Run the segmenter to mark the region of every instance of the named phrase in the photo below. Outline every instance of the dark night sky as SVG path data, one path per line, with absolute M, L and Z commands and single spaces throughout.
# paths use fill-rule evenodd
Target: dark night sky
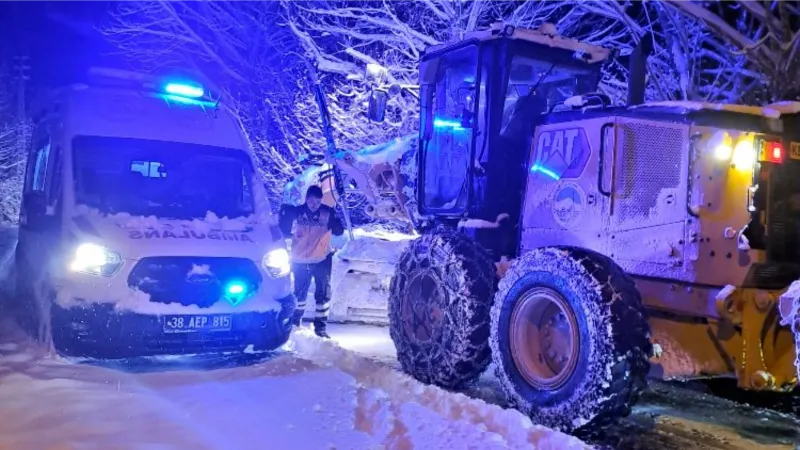
M 90 65 L 118 65 L 121 61 L 119 57 L 113 55 L 114 49 L 104 41 L 94 27 L 107 18 L 107 12 L 114 2 L 90 1 L 74 2 L 70 1 L 40 2 L 0 1 L 0 56 L 6 61 L 18 54 L 28 54 L 31 60 L 31 84 L 40 87 L 58 85 L 77 81 L 81 79 Z

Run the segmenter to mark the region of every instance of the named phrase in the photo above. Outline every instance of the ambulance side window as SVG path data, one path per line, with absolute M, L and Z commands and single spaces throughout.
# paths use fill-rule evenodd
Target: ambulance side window
M 31 144 L 32 146 L 28 161 L 27 175 L 26 179 L 25 188 L 25 192 L 39 192 L 44 193 L 46 185 L 48 164 L 51 159 L 51 146 L 50 137 L 45 124 L 41 124 L 35 129 Z
M 49 152 L 47 195 L 48 205 L 55 205 L 57 202 L 61 194 L 63 158 L 63 152 L 61 146 L 56 144 L 50 148 Z

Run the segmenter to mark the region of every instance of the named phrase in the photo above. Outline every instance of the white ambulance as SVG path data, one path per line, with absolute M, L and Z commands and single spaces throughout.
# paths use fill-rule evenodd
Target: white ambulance
M 109 69 L 92 71 L 91 83 L 60 89 L 38 109 L 27 166 L 16 255 L 17 295 L 22 326 L 62 354 L 107 358 L 152 355 L 275 349 L 285 343 L 291 330 L 290 317 L 296 303 L 292 293 L 289 256 L 256 173 L 247 142 L 234 118 L 206 95 L 201 85 L 183 80 L 164 80 Z

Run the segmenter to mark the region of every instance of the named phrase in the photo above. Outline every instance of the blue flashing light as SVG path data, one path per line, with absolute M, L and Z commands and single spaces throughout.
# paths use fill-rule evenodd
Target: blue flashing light
M 536 172 L 541 173 L 557 181 L 558 180 L 560 179 L 560 176 L 553 171 L 545 167 L 541 166 L 537 164 L 534 164 L 531 168 L 531 172 L 534 173 Z
M 175 104 L 191 106 L 198 106 L 204 108 L 212 108 L 212 109 L 216 107 L 216 103 L 200 99 L 189 98 L 176 95 L 166 94 L 155 94 L 155 96 L 162 99 L 169 104 Z
M 228 285 L 227 289 L 227 293 L 237 295 L 242 293 L 245 291 L 245 287 L 243 284 L 239 283 L 232 283 Z
M 201 98 L 204 94 L 204 90 L 201 86 L 178 83 L 167 83 L 164 89 L 166 93 L 181 97 L 190 98 Z
M 461 123 L 457 121 L 440 119 L 435 119 L 433 122 L 433 126 L 436 128 L 450 128 L 458 130 L 463 130 L 464 128 Z
M 227 283 L 224 288 L 226 301 L 227 300 L 231 305 L 235 306 L 239 304 L 246 298 L 248 293 L 248 289 L 247 285 L 243 282 L 236 280 Z

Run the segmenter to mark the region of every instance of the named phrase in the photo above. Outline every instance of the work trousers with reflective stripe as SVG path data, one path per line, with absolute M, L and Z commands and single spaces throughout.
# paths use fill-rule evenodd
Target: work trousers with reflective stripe
M 316 331 L 325 330 L 330 308 L 331 289 L 330 284 L 332 264 L 332 252 L 321 262 L 308 264 L 304 263 L 293 263 L 292 268 L 294 275 L 294 292 L 297 299 L 297 308 L 294 315 L 294 324 L 299 325 L 304 313 L 306 307 L 308 291 L 313 278 L 315 285 L 315 291 L 316 311 L 314 323 Z

